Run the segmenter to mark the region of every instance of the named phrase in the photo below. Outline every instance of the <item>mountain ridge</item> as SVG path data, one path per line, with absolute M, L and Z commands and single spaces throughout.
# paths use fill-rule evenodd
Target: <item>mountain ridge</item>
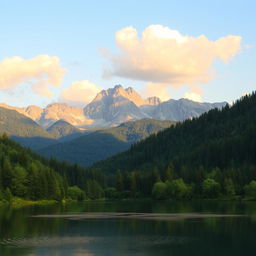
M 57 121 L 49 127 L 48 126 L 47 130 L 54 138 L 58 139 L 62 137 L 69 136 L 67 135 L 81 134 L 81 131 L 77 128 L 71 124 L 64 120 L 61 119 Z
M 0 106 L 18 111 L 20 113 L 32 119 L 44 128 L 48 128 L 57 121 L 62 119 L 74 126 L 78 128 L 90 129 L 95 128 L 106 128 L 116 126 L 124 122 L 146 118 L 165 120 L 182 121 L 189 118 L 197 117 L 203 113 L 208 111 L 213 108 L 223 108 L 228 102 L 212 103 L 204 103 L 196 102 L 186 99 L 182 99 L 176 100 L 172 99 L 163 102 L 157 97 L 150 97 L 144 100 L 132 87 L 124 88 L 120 85 L 117 85 L 113 88 L 103 90 L 96 95 L 92 101 L 83 108 L 74 107 L 64 103 L 54 103 L 48 104 L 44 109 L 36 106 L 30 106 L 23 108 L 9 106 L 5 104 L 0 104 Z
M 48 146 L 38 150 L 38 153 L 46 157 L 53 157 L 57 159 L 67 161 L 85 166 L 88 166 L 92 164 L 96 161 L 104 159 L 110 156 L 128 149 L 131 145 L 149 136 L 154 133 L 176 124 L 175 122 L 169 121 L 163 121 L 148 119 L 142 119 L 140 120 L 127 122 L 115 127 L 96 131 L 64 143 L 60 143 Z
M 255 113 L 256 107 L 256 94 L 255 92 L 248 96 L 244 96 L 231 106 L 227 105 L 221 109 L 213 109 L 197 118 L 191 120 L 187 120 L 149 137 L 133 146 L 129 150 L 95 164 L 93 167 L 102 171 L 110 172 L 119 170 L 124 171 L 126 170 L 133 171 L 137 170 L 144 171 L 155 168 L 159 170 L 170 168 L 178 176 L 186 180 L 191 180 L 201 178 L 208 172 L 212 172 L 218 170 L 226 171 L 232 173 L 233 169 L 239 168 L 249 175 L 255 175 L 255 169 L 251 168 L 256 165 L 255 158 L 256 139 L 255 135 L 256 127 L 255 123 L 256 119 Z

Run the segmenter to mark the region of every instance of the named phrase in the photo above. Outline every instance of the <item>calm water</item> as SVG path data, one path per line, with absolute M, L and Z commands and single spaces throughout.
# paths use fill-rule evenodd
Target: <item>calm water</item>
M 88 202 L 63 206 L 59 205 L 51 206 L 36 206 L 17 209 L 6 207 L 0 207 L 0 256 L 6 256 L 25 255 L 30 256 L 34 255 L 87 256 L 109 256 L 116 255 L 120 256 L 131 255 L 139 256 L 150 255 L 177 255 L 181 256 L 186 255 L 219 255 L 233 255 L 256 255 L 256 202 L 248 202 L 244 203 L 232 202 L 199 201 L 195 202 L 156 202 L 128 201 L 124 202 Z

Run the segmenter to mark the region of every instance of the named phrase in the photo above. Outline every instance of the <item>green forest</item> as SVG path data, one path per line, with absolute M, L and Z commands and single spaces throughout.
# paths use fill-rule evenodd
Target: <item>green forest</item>
M 70 165 L 66 163 L 61 163 L 54 160 L 47 160 L 25 148 L 22 147 L 17 143 L 10 139 L 5 135 L 0 136 L 0 200 L 10 202 L 15 198 L 22 198 L 28 200 L 41 200 L 43 199 L 61 201 L 67 199 L 82 200 L 86 198 L 96 199 L 97 198 L 104 198 L 104 192 L 99 183 L 103 184 L 104 177 L 96 172 L 92 172 L 76 165 Z
M 244 196 L 248 198 L 256 198 L 256 147 L 256 94 L 255 92 L 250 95 L 245 96 L 236 102 L 231 106 L 227 105 L 221 110 L 213 109 L 197 118 L 179 123 L 165 130 L 153 135 L 141 142 L 135 144 L 127 151 L 95 164 L 93 168 L 116 176 L 116 188 L 120 191 L 125 191 L 136 192 L 138 196 L 143 195 L 151 195 L 158 199 L 203 197 L 208 198 L 229 197 L 233 197 L 237 195 Z
M 194 119 L 185 121 L 152 135 L 146 139 L 132 145 L 129 150 L 97 163 L 90 168 L 86 168 L 51 159 L 44 158 L 21 146 L 4 135 L 0 136 L 0 200 L 10 202 L 16 198 L 22 198 L 28 200 L 39 200 L 43 199 L 61 201 L 69 199 L 78 200 L 90 199 L 90 200 L 107 198 L 112 199 L 139 198 L 153 198 L 158 200 L 171 199 L 214 198 L 234 199 L 241 198 L 256 200 L 256 92 L 244 97 L 231 106 L 228 105 L 221 110 L 214 109 Z

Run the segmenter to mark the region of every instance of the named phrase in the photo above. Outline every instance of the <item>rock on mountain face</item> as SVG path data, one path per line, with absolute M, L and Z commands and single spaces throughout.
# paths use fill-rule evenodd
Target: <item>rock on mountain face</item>
M 187 99 L 173 100 L 173 99 L 163 102 L 157 97 L 150 97 L 145 100 L 134 90 L 130 87 L 125 89 L 120 85 L 118 85 L 107 90 L 103 90 L 97 94 L 93 101 L 87 105 L 84 109 L 79 108 L 60 103 L 49 104 L 46 108 L 42 108 L 35 106 L 30 106 L 26 108 L 18 108 L 9 106 L 4 104 L 0 104 L 5 108 L 13 109 L 29 117 L 45 128 L 49 127 L 58 120 L 64 120 L 74 126 L 86 128 L 99 128 L 116 126 L 124 122 L 137 120 L 145 118 L 150 118 L 162 120 L 166 120 L 181 121 L 192 117 L 196 117 L 213 108 L 220 108 L 226 105 L 226 102 L 218 103 L 204 103 L 194 102 Z
M 166 120 L 181 121 L 189 118 L 196 117 L 197 117 L 213 108 L 221 108 L 225 106 L 227 102 L 217 103 L 204 103 L 196 102 L 186 99 L 182 98 L 184 99 L 174 100 L 172 99 L 168 101 L 162 103 L 158 105 L 158 106 L 151 110 L 151 117 L 160 120 Z
M 1 102 L 0 107 L 2 107 L 8 109 L 15 110 L 21 114 L 22 114 L 28 117 L 37 122 L 39 121 L 43 111 L 43 109 L 37 106 L 32 105 L 25 108 L 22 108 L 10 106 L 6 104 L 2 103 Z
M 39 124 L 45 127 L 48 127 L 54 123 L 59 120 L 64 120 L 73 125 L 76 126 L 84 125 L 89 124 L 93 121 L 92 120 L 88 120 L 84 115 L 82 109 L 75 107 L 62 103 L 52 103 L 54 104 L 50 104 L 45 108 L 44 108 L 40 118 L 38 121 Z
M 19 113 L 27 116 L 25 112 L 25 108 L 22 108 L 10 106 L 4 103 L 0 103 L 0 107 L 11 110 L 15 110 Z
M 36 122 L 40 125 L 44 127 L 48 127 L 52 125 L 54 123 L 59 120 L 64 120 L 71 124 L 75 126 L 79 126 L 88 125 L 92 123 L 93 121 L 86 118 L 83 113 L 83 109 L 67 105 L 68 104 L 60 103 L 55 103 L 47 105 L 45 108 L 41 108 L 37 106 L 29 106 L 25 108 L 22 108 L 9 106 L 5 104 L 0 104 L 0 106 L 4 107 L 5 108 L 15 110 L 20 113 L 30 118 Z
M 33 106 L 28 106 L 28 107 L 24 109 L 24 114 L 29 117 L 33 120 L 37 121 L 40 120 L 41 114 L 42 116 L 43 109 L 37 106 L 31 105 Z
M 136 120 L 144 118 L 148 116 L 140 110 L 139 106 L 144 105 L 144 100 L 130 87 L 126 89 L 119 85 L 116 85 L 113 89 L 103 90 L 99 93 L 97 95 L 93 101 L 84 108 L 84 113 L 88 118 L 104 120 L 112 125 L 120 123 L 131 120 Z
M 84 108 L 84 114 L 89 118 L 96 120 L 103 120 L 111 126 L 116 125 L 129 120 L 136 120 L 144 118 L 150 118 L 164 120 L 182 121 L 188 118 L 197 117 L 203 113 L 213 108 L 220 108 L 226 105 L 226 102 L 218 103 L 201 103 L 192 101 L 187 99 L 174 100 L 172 99 L 163 103 L 158 97 L 151 97 L 145 100 L 144 100 L 131 88 L 124 89 L 122 86 L 118 85 L 112 89 L 104 90 L 97 94 L 94 100 Z
M 147 105 L 154 106 L 159 105 L 161 102 L 160 98 L 153 96 L 155 97 L 150 97 L 146 99 L 143 105 Z

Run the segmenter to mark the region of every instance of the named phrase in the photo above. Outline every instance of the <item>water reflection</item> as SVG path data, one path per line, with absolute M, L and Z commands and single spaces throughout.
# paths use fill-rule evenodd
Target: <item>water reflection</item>
M 103 256 L 108 255 L 159 255 L 216 255 L 254 255 L 256 250 L 255 239 L 256 221 L 256 202 L 224 202 L 210 201 L 182 202 L 141 202 L 137 201 L 133 202 L 126 201 L 124 202 L 89 202 L 78 204 L 46 206 L 34 206 L 17 209 L 8 207 L 0 207 L 0 255 L 27 255 L 62 255 L 66 256 L 85 255 Z M 243 218 L 239 215 L 249 215 Z M 49 217 L 52 213 L 56 216 Z M 200 214 L 195 216 L 195 212 Z M 32 217 L 38 215 L 42 217 Z

